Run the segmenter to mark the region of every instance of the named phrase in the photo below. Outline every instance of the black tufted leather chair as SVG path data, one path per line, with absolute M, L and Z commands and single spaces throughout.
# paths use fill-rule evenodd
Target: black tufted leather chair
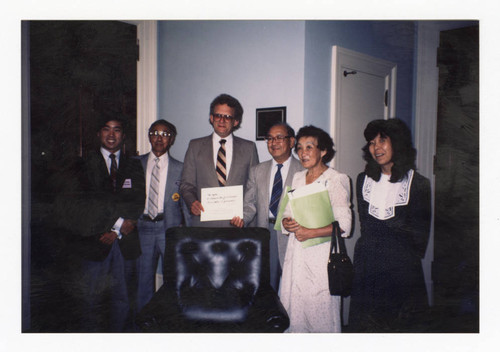
M 269 284 L 269 230 L 262 228 L 209 228 L 179 227 L 166 230 L 166 249 L 164 267 L 164 284 L 155 294 L 149 303 L 138 314 L 136 321 L 142 332 L 283 332 L 289 325 L 289 318 L 281 303 L 277 294 Z

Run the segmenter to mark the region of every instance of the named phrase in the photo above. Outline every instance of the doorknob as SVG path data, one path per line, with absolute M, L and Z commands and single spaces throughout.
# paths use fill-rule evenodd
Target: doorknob
M 356 71 L 352 71 L 348 72 L 349 71 L 344 71 L 343 73 L 344 77 L 345 77 L 350 74 L 357 74 L 357 73 Z

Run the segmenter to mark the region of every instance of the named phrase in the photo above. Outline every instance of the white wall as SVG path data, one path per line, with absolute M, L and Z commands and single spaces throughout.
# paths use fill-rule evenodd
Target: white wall
M 304 33 L 305 23 L 301 21 L 160 21 L 158 27 L 158 118 L 164 118 L 177 126 L 178 137 L 170 155 L 182 161 L 190 139 L 207 135 L 213 131 L 208 121 L 210 103 L 219 93 L 227 93 L 237 98 L 244 107 L 242 126 L 235 134 L 240 137 L 255 141 L 255 109 L 264 107 L 287 106 L 287 122 L 296 130 L 303 125 L 304 97 Z M 257 145 L 260 161 L 270 159 L 265 143 L 258 140 Z

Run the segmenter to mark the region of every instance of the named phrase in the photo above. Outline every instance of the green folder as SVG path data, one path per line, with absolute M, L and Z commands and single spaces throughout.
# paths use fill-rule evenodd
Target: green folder
M 319 183 L 312 183 L 290 192 L 288 186 L 286 194 L 282 202 L 277 218 L 275 229 L 281 230 L 281 222 L 286 205 L 289 201 L 294 219 L 301 225 L 308 228 L 318 228 L 326 226 L 335 221 L 335 220 L 329 197 L 328 191 L 325 186 Z M 305 248 L 332 240 L 330 236 L 324 236 L 311 239 L 301 242 L 302 247 Z
M 291 189 L 291 187 L 290 186 L 286 186 L 285 191 L 285 193 L 281 202 L 280 205 L 276 219 L 274 229 L 278 231 L 282 231 L 281 224 L 282 224 L 283 214 L 289 201 L 288 193 Z

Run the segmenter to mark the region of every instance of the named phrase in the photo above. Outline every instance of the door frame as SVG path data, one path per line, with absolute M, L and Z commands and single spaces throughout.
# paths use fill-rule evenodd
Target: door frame
M 437 55 L 440 42 L 440 31 L 460 28 L 471 24 L 467 21 L 417 21 L 417 41 L 415 71 L 415 113 L 413 121 L 414 143 L 417 152 L 416 165 L 419 173 L 428 178 L 431 184 L 431 202 L 432 206 L 430 238 L 423 265 L 430 305 L 434 306 L 434 286 L 432 278 L 432 265 L 434 258 L 434 220 L 435 192 L 434 159 L 436 151 L 439 75 L 439 70 L 437 66 Z
M 380 59 L 364 54 L 340 47 L 336 45 L 332 47 L 332 65 L 331 70 L 332 74 L 331 85 L 331 95 L 330 99 L 331 103 L 330 116 L 330 134 L 334 140 L 340 140 L 339 135 L 340 131 L 337 127 L 340 119 L 341 106 L 340 102 L 341 92 L 341 86 L 343 71 L 343 67 L 347 65 L 353 67 L 353 66 L 362 65 L 369 68 L 373 72 L 377 73 L 382 72 L 386 75 L 385 82 L 385 88 L 388 92 L 387 105 L 384 110 L 384 118 L 386 119 L 395 117 L 396 105 L 396 88 L 397 66 L 395 63 Z M 337 161 L 334 157 L 332 166 L 337 168 Z
M 340 122 L 342 105 L 342 84 L 345 68 L 356 69 L 359 67 L 362 72 L 385 77 L 385 82 L 384 87 L 387 93 L 387 103 L 384 109 L 383 118 L 387 119 L 395 117 L 396 105 L 396 89 L 397 67 L 395 63 L 380 59 L 361 53 L 350 50 L 337 46 L 332 46 L 332 53 L 331 100 L 330 123 L 330 134 L 336 142 L 340 141 Z M 343 299 L 343 305 L 342 318 L 344 324 L 348 324 L 348 319 L 350 302 L 350 298 L 348 297 Z M 352 239 L 357 240 L 360 234 L 359 225 L 359 217 L 354 215 L 354 219 L 352 234 Z M 332 166 L 338 169 L 339 157 L 333 159 Z M 353 207 L 356 201 L 354 191 L 355 184 L 353 185 L 352 196 Z M 355 179 L 351 180 L 354 184 Z M 350 251 L 350 245 L 347 250 Z
M 428 295 L 428 301 L 430 306 L 434 306 L 434 285 L 432 277 L 432 266 L 434 259 L 434 235 L 435 195 L 434 158 L 436 150 L 437 124 L 438 94 L 439 70 L 437 66 L 437 53 L 439 45 L 440 28 L 438 23 L 428 22 L 418 22 L 416 70 L 415 99 L 415 112 L 413 129 L 414 133 L 414 143 L 417 150 L 416 166 L 420 174 L 429 179 L 431 184 L 431 225 L 429 241 L 424 260 L 422 261 Z
M 139 59 L 137 63 L 137 132 L 136 139 L 137 151 L 141 154 L 149 152 L 150 148 L 147 132 L 151 124 L 157 120 L 157 103 L 158 57 L 157 53 L 158 43 L 158 21 L 154 20 L 143 20 L 139 21 L 123 21 L 137 26 L 137 39 L 139 47 Z

